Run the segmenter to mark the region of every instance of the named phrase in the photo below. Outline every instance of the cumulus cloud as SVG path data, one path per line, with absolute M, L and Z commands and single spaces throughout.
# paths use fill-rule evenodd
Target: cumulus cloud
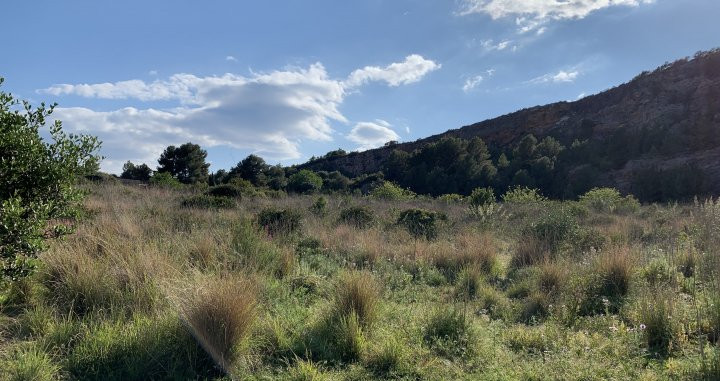
M 654 0 L 463 0 L 459 15 L 465 15 L 477 13 L 486 14 L 495 19 L 510 17 L 517 17 L 516 21 L 520 28 L 519 31 L 524 33 L 536 29 L 549 20 L 574 19 L 583 19 L 593 12 L 609 7 L 620 6 L 637 6 L 654 2 Z
M 471 78 L 468 78 L 462 88 L 465 93 L 469 92 L 477 87 L 484 79 L 483 75 L 478 75 Z
M 528 82 L 532 83 L 563 83 L 574 82 L 581 73 L 578 71 L 568 71 L 560 70 L 559 72 L 546 74 L 542 76 L 533 79 Z
M 345 86 L 350 87 L 356 87 L 372 81 L 381 81 L 385 82 L 390 86 L 396 86 L 409 84 L 420 81 L 426 75 L 431 72 L 441 68 L 440 64 L 416 54 L 407 56 L 403 62 L 393 63 L 385 67 L 369 66 L 353 71 L 345 82 Z
M 356 124 L 347 136 L 348 139 L 360 145 L 359 149 L 364 150 L 378 147 L 390 141 L 399 139 L 399 135 L 395 131 L 391 129 L 391 124 L 383 120 L 377 120 L 373 122 L 361 122 Z
M 328 141 L 333 140 L 332 122 L 349 123 L 338 109 L 348 94 L 347 82 L 329 77 L 323 65 L 316 63 L 305 69 L 295 68 L 265 73 L 254 73 L 249 77 L 230 74 L 219 76 L 200 77 L 190 74 L 176 74 L 164 80 L 156 80 L 149 83 L 139 80 L 94 84 L 58 84 L 38 92 L 59 96 L 72 94 L 85 97 L 120 100 L 129 99 L 143 101 L 171 101 L 177 103 L 174 107 L 166 109 L 128 107 L 110 111 L 98 111 L 83 107 L 57 108 L 53 116 L 62 121 L 69 131 L 95 134 L 103 141 L 103 154 L 109 158 L 103 164 L 103 170 L 117 172 L 125 159 L 153 163 L 167 145 L 192 141 L 206 147 L 224 146 L 252 151 L 275 160 L 296 159 L 302 156 L 299 146 L 303 140 Z M 401 79 L 371 79 L 385 81 L 391 86 L 413 82 L 421 77 L 414 65 L 401 66 L 414 73 L 409 75 L 396 68 L 406 62 L 387 66 Z M 352 140 L 367 146 L 372 145 L 372 137 L 366 125 L 358 130 L 358 124 L 351 133 Z M 383 123 L 374 124 L 391 131 L 378 130 L 386 136 L 398 137 Z

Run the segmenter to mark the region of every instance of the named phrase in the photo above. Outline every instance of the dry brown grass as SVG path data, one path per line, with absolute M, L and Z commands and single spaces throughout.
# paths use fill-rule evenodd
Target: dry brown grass
M 546 261 L 550 261 L 551 257 L 550 252 L 546 244 L 539 240 L 531 236 L 527 236 L 521 238 L 517 243 L 511 259 L 511 265 L 516 268 L 534 265 Z
M 210 279 L 199 285 L 181 300 L 181 315 L 183 320 L 193 336 L 214 360 L 220 366 L 227 371 L 236 359 L 243 340 L 247 338 L 250 332 L 256 316 L 257 304 L 255 287 L 250 281 L 240 278 L 228 276 Z
M 370 273 L 362 271 L 353 271 L 345 274 L 341 277 L 336 287 L 334 301 L 334 312 L 342 318 L 348 318 L 355 313 L 360 324 L 364 326 L 370 325 L 374 319 L 379 297 L 379 288 L 376 282 Z
M 474 234 L 465 232 L 455 237 L 456 243 L 454 244 L 447 242 L 436 245 L 430 253 L 431 262 L 439 269 L 452 277 L 456 276 L 461 270 L 467 267 L 474 267 L 480 270 L 486 275 L 496 275 L 499 269 L 498 246 L 494 237 L 489 233 Z

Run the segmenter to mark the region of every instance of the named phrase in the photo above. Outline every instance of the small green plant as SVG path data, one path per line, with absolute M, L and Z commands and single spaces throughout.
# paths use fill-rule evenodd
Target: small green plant
M 437 199 L 444 202 L 448 204 L 457 204 L 461 203 L 466 200 L 464 199 L 466 198 L 461 195 L 452 193 L 454 194 L 444 194 L 437 197 Z
M 341 222 L 355 227 L 361 229 L 369 228 L 374 224 L 375 220 L 375 214 L 371 209 L 364 207 L 358 206 L 350 207 L 345 209 L 340 212 L 340 220 Z
M 54 362 L 51 356 L 35 346 L 23 348 L 16 348 L 12 349 L 0 359 L 0 378 L 9 381 L 52 381 L 60 379 L 60 366 Z
M 407 209 L 400 213 L 397 222 L 397 224 L 403 227 L 416 239 L 424 238 L 427 240 L 434 240 L 437 236 L 437 229 L 438 214 L 434 212 L 421 209 Z
M 273 235 L 294 233 L 300 229 L 302 220 L 302 215 L 297 211 L 290 209 L 285 209 L 265 208 L 257 216 L 258 225 L 262 227 L 268 234 Z
M 631 194 L 623 198 L 619 191 L 613 188 L 594 188 L 580 196 L 580 202 L 598 212 L 602 212 L 626 214 L 637 212 L 640 208 L 640 204 Z
M 226 209 L 235 207 L 236 205 L 235 201 L 226 197 L 221 197 L 205 195 L 194 195 L 186 198 L 182 200 L 181 205 L 186 208 L 193 208 L 216 209 Z
M 388 375 L 402 373 L 407 362 L 406 345 L 392 335 L 377 349 L 370 355 L 366 365 L 376 373 L 382 375 Z
M 472 266 L 467 268 L 466 268 L 459 274 L 456 289 L 456 295 L 463 300 L 471 300 L 475 298 L 479 295 L 484 284 L 484 279 L 482 271 L 478 267 Z

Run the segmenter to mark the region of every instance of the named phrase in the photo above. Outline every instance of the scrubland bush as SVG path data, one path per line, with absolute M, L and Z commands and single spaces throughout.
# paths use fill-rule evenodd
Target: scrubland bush
M 630 288 L 633 269 L 633 260 L 630 252 L 626 249 L 617 249 L 606 253 L 601 253 L 595 263 L 591 274 L 588 274 L 585 299 L 581 308 L 581 312 L 585 314 L 596 314 L 606 312 L 610 312 L 615 313 L 620 309 Z
M 366 207 L 355 206 L 344 209 L 340 212 L 340 220 L 341 222 L 359 229 L 365 229 L 371 227 L 375 222 L 375 213 L 370 209 Z
M 431 257 L 434 265 L 450 279 L 455 279 L 459 272 L 466 268 L 474 267 L 481 271 L 489 278 L 495 278 L 499 276 L 501 270 L 498 255 L 498 250 L 496 242 L 488 232 L 477 236 L 462 236 L 459 240 L 457 248 L 446 248 L 440 247 Z
M 378 301 L 379 294 L 378 285 L 369 273 L 363 272 L 350 272 L 342 276 L 336 287 L 334 303 L 334 312 L 342 317 L 348 317 L 352 315 L 356 315 L 360 324 L 365 327 L 369 326 L 374 319 Z
M 437 213 L 421 209 L 407 209 L 400 213 L 397 222 L 397 224 L 405 228 L 415 239 L 424 238 L 427 240 L 432 240 L 436 238 L 438 233 L 438 229 L 437 224 L 439 217 Z
M 593 188 L 580 197 L 580 202 L 593 209 L 597 212 L 603 212 L 627 214 L 637 212 L 640 208 L 640 203 L 631 195 L 624 197 L 614 188 Z
M 676 338 L 679 328 L 673 317 L 674 310 L 672 298 L 666 295 L 660 294 L 658 295 L 648 295 L 642 303 L 641 310 L 641 321 L 640 326 L 646 341 L 647 347 L 649 351 L 659 356 L 667 356 L 673 349 L 676 344 Z
M 509 190 L 501 197 L 503 202 L 513 204 L 533 204 L 543 202 L 547 199 L 539 193 L 539 190 L 522 187 L 516 187 Z
M 173 177 L 170 173 L 166 172 L 156 172 L 149 180 L 150 185 L 155 187 L 173 189 L 179 189 L 182 187 L 182 183 Z
M 238 187 L 234 185 L 230 184 L 224 184 L 222 185 L 218 185 L 210 187 L 206 192 L 208 196 L 223 197 L 234 198 L 238 198 L 242 197 L 242 190 Z
M 413 199 L 416 195 L 415 193 L 409 190 L 402 188 L 395 184 L 389 181 L 383 181 L 383 182 L 371 190 L 369 196 L 376 199 L 390 201 L 404 201 Z
M 465 197 L 461 195 L 457 194 L 444 194 L 439 196 L 438 195 L 437 199 L 445 203 L 450 204 L 457 204 L 461 203 L 465 201 Z
M 283 209 L 265 208 L 257 216 L 258 225 L 262 227 L 266 232 L 272 236 L 280 234 L 290 234 L 298 231 L 301 227 L 302 215 L 297 211 L 290 209 Z
M 213 196 L 207 195 L 195 195 L 183 199 L 181 205 L 186 208 L 198 208 L 213 209 L 232 208 L 236 206 L 235 201 L 226 197 Z

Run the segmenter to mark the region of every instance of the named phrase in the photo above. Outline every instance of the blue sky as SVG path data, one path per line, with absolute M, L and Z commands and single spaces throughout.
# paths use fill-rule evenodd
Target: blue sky
M 59 102 L 56 115 L 69 131 L 93 134 L 103 139 L 104 170 L 117 173 L 126 159 L 155 166 L 160 152 L 168 145 L 192 141 L 206 147 L 213 170 L 230 167 L 252 152 L 272 163 L 295 164 L 337 148 L 351 150 L 372 148 L 389 140 L 410 141 L 531 106 L 563 100 L 573 100 L 624 83 L 643 70 L 720 45 L 720 0 L 338 0 L 190 1 L 166 0 L 146 1 L 10 1 L 3 6 L 4 48 L 0 54 L 0 75 L 6 79 L 3 89 L 32 102 Z

